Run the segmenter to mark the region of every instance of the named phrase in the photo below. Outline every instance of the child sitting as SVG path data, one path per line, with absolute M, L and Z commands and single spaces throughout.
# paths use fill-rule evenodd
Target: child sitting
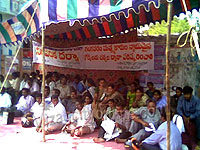
M 112 99 L 111 98 L 108 102 L 108 106 L 110 107 L 107 107 L 106 114 L 108 117 L 109 118 L 111 119 L 115 111 L 116 111 L 115 106 L 116 105 L 114 100 Z

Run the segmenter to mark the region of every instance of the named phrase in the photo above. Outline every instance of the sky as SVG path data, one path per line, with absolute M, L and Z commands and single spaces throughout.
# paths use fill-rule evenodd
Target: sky
M 196 11 L 198 10 L 193 10 L 192 13 L 192 15 L 189 21 L 189 23 L 192 23 L 190 24 L 195 25 L 198 19 L 199 21 L 200 19 L 200 12 Z M 185 14 L 181 13 L 179 17 L 181 19 L 183 19 L 187 16 Z M 191 15 L 191 12 L 188 13 Z

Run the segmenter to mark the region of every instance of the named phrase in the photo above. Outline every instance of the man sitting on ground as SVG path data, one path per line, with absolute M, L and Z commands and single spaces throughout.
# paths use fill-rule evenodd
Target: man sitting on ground
M 125 109 L 125 105 L 122 103 L 117 103 L 116 106 L 116 110 L 114 114 L 113 115 L 111 120 L 113 120 L 115 124 L 115 126 L 114 131 L 109 131 L 104 127 L 102 127 L 102 125 L 106 120 L 103 121 L 100 128 L 98 138 L 94 138 L 93 140 L 95 143 L 99 143 L 107 141 L 113 139 L 117 138 L 120 139 L 125 139 L 131 136 L 131 134 L 128 130 L 130 126 L 130 120 L 131 120 L 129 111 Z M 108 137 L 108 132 L 110 132 L 112 135 Z M 109 126 L 111 125 L 106 125 Z M 107 132 L 105 131 L 107 130 Z
M 75 90 L 71 92 L 71 96 L 70 99 L 66 99 L 62 100 L 62 104 L 63 104 L 66 110 L 68 117 L 69 120 L 73 114 L 74 113 L 76 109 L 76 105 L 75 105 L 77 100 L 78 100 L 77 92 Z
M 77 101 L 76 102 L 76 109 L 73 115 L 70 120 L 65 126 L 63 129 L 64 132 L 65 130 L 73 136 L 75 135 L 78 136 L 82 136 L 86 134 L 90 134 L 90 133 L 94 132 L 95 124 L 94 119 L 92 113 L 93 112 L 86 107 L 84 107 L 84 101 L 80 100 L 79 100 Z
M 166 114 L 164 110 L 161 114 L 162 117 L 161 118 L 163 122 L 154 133 L 143 141 L 141 146 L 143 150 L 166 150 L 167 148 L 167 139 L 166 135 L 167 131 L 167 127 Z M 170 124 L 170 149 L 173 150 L 182 150 L 182 144 L 181 135 L 178 129 L 175 124 L 171 121 Z
M 64 75 L 60 80 L 60 84 L 57 85 L 57 87 L 60 91 L 60 96 L 61 100 L 68 99 L 66 98 L 70 97 L 71 92 L 70 91 L 70 87 L 67 82 L 68 80 Z
M 58 97 L 59 102 L 62 103 L 60 96 L 60 90 L 58 89 L 53 89 L 52 91 L 52 95 L 57 95 Z M 51 102 L 50 101 L 50 103 L 51 103 Z
M 48 111 L 46 112 L 47 114 L 47 122 L 45 126 L 46 126 L 46 134 L 53 133 L 54 131 L 61 130 L 64 125 L 67 121 L 67 116 L 66 111 L 63 105 L 59 102 L 58 97 L 57 95 L 52 95 L 51 98 L 51 104 L 49 104 L 53 106 L 50 106 Z
M 7 108 L 11 107 L 12 103 L 11 101 L 11 97 L 6 91 L 5 93 L 5 89 L 3 86 L 0 96 L 0 109 L 3 108 Z
M 29 94 L 29 89 L 25 88 L 23 88 L 22 91 L 22 95 L 19 100 L 19 101 L 16 106 L 17 110 L 15 113 L 16 118 L 17 117 L 21 117 L 25 114 L 30 111 L 31 108 L 35 101 L 33 97 Z
M 132 135 L 131 138 L 135 138 L 138 143 L 139 141 L 139 143 L 147 137 L 151 135 L 153 133 L 153 127 L 155 131 L 155 129 L 160 125 L 160 120 L 161 118 L 159 110 L 156 107 L 156 102 L 150 99 L 147 102 L 147 107 L 142 107 L 140 108 L 132 114 L 131 115 L 132 120 L 131 125 L 129 129 Z M 124 142 L 127 140 L 125 139 L 120 139 L 122 140 L 118 140 L 118 142 Z M 147 130 L 148 128 L 152 129 L 152 130 Z
M 192 150 L 195 149 L 196 146 L 197 138 L 200 140 L 200 129 L 199 125 L 200 119 L 200 99 L 197 97 L 192 95 L 193 89 L 189 86 L 185 86 L 183 89 L 183 96 L 180 97 L 178 101 L 177 111 L 179 115 L 181 115 L 183 118 L 186 131 L 186 134 L 188 134 L 190 138 L 190 142 L 192 146 Z
M 42 94 L 38 92 L 39 93 L 36 93 L 35 97 L 36 101 L 33 105 L 30 110 L 27 114 L 26 113 L 23 119 L 22 117 L 22 126 L 25 127 L 36 126 L 34 127 L 40 128 L 41 126 L 41 121 L 43 109 L 42 100 Z M 48 108 L 48 104 L 45 104 L 45 109 Z

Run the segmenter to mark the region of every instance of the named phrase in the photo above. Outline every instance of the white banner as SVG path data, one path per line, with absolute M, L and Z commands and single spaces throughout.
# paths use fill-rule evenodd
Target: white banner
M 84 69 L 107 70 L 128 70 L 132 71 L 137 70 L 154 70 L 154 42 L 134 42 L 132 43 L 113 44 L 97 45 L 88 45 L 75 47 L 71 48 L 59 49 L 45 48 L 45 56 L 46 64 L 55 66 L 71 68 L 78 69 Z M 38 42 L 33 42 L 33 63 L 42 63 L 42 51 L 41 46 Z

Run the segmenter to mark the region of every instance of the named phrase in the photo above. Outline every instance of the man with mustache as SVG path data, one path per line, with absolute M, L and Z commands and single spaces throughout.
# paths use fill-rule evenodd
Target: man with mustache
M 153 100 L 149 99 L 148 101 L 147 99 L 147 107 L 140 107 L 138 110 L 131 114 L 131 120 L 132 118 L 131 124 L 129 129 L 129 133 L 130 131 L 132 135 L 130 138 L 135 138 L 138 143 L 139 143 L 146 138 L 151 135 L 153 130 L 151 125 L 152 125 L 156 128 L 158 127 L 160 123 L 161 117 L 159 110 L 156 107 L 156 102 Z M 127 140 L 125 139 L 116 139 L 116 142 L 124 142 Z M 126 143 L 126 144 L 131 146 L 131 142 L 130 144 L 128 140 Z M 151 129 L 150 130 L 146 130 L 149 129 Z M 152 132 L 151 130 L 152 129 Z

